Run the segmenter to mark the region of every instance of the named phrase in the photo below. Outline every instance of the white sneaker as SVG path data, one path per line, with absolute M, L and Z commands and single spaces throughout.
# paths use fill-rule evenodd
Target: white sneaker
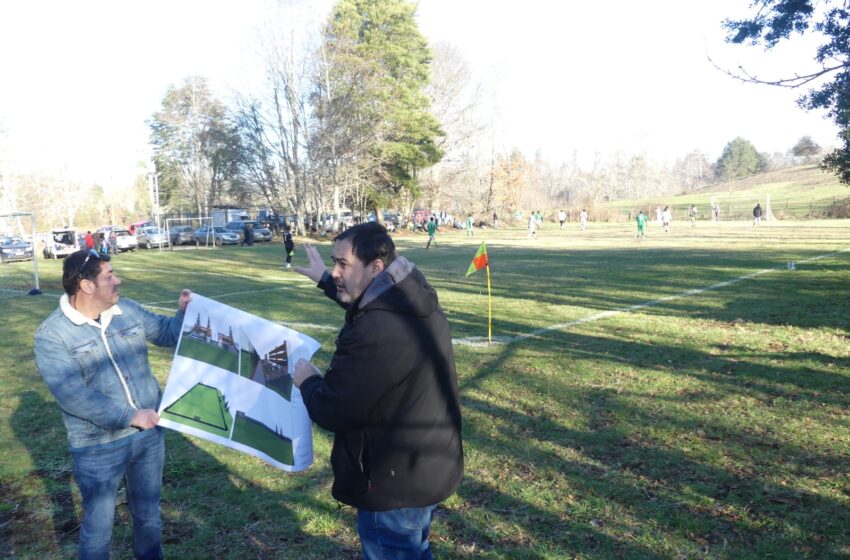
M 286 269 L 290 269 L 291 268 L 291 264 L 289 263 L 288 262 L 285 266 Z

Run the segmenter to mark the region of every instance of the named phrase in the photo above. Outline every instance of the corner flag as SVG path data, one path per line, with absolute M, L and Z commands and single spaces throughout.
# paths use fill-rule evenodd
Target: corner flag
M 489 261 L 485 243 L 483 240 L 481 245 L 471 263 L 465 276 L 467 276 L 483 268 L 486 268 L 487 276 L 488 304 L 488 344 L 492 344 L 492 300 L 490 282 L 490 276 Z
M 482 243 L 471 263 L 466 273 L 466 277 L 467 276 L 483 268 L 488 266 L 489 262 L 486 247 L 485 242 L 482 241 Z

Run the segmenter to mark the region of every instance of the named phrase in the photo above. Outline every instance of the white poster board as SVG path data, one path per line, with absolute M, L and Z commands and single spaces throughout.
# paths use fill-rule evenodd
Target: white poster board
M 256 456 L 285 471 L 298 471 L 308 468 L 313 462 L 311 423 L 299 391 L 292 382 L 291 372 L 298 358 L 309 360 L 320 345 L 313 339 L 295 331 L 194 293 L 185 315 L 180 337 L 159 410 L 159 425 L 202 438 Z

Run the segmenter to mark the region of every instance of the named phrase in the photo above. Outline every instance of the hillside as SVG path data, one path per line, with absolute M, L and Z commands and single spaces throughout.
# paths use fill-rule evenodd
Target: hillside
M 702 219 L 709 219 L 711 200 L 714 196 L 721 210 L 720 219 L 749 219 L 756 202 L 760 202 L 764 208 L 769 195 L 773 214 L 778 219 L 799 219 L 833 217 L 847 217 L 847 210 L 850 205 L 850 187 L 841 184 L 834 175 L 822 172 L 817 165 L 812 164 L 776 170 L 729 182 L 717 183 L 689 193 L 670 197 L 656 197 L 638 200 L 619 200 L 597 206 L 601 212 L 610 211 L 612 219 L 627 219 L 630 212 L 635 213 L 639 209 L 652 213 L 657 206 L 663 207 L 669 205 L 677 219 L 684 219 L 691 204 L 696 205 Z

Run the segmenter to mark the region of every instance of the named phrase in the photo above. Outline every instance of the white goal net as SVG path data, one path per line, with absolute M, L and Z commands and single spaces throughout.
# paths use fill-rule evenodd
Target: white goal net
M 43 243 L 35 233 L 35 216 L 31 213 L 12 213 L 8 214 L 0 214 L 0 298 L 7 297 L 12 297 L 25 294 L 36 295 L 41 293 L 38 272 L 38 255 Z
M 202 248 L 209 248 L 215 246 L 215 239 L 212 230 L 212 217 L 202 217 L 198 218 L 166 218 L 165 229 L 168 234 L 172 250 L 178 250 Z M 201 236 L 196 235 L 199 231 Z

